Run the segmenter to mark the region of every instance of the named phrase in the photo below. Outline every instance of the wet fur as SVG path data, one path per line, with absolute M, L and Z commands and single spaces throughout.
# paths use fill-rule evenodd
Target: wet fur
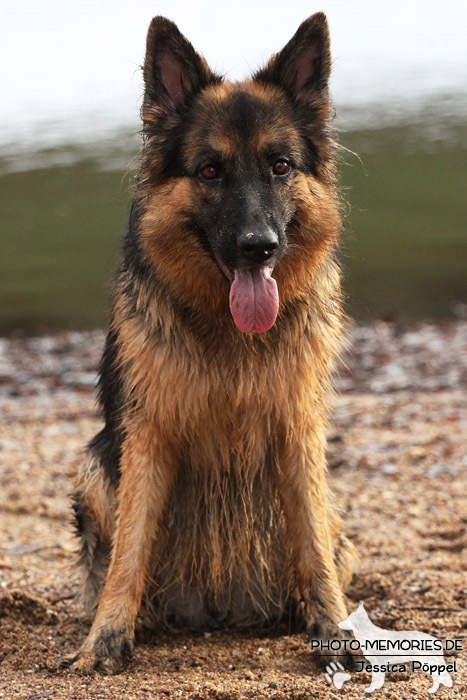
M 145 69 L 146 92 L 142 112 L 145 136 L 137 188 L 120 266 L 113 287 L 112 318 L 101 365 L 99 398 L 106 426 L 89 445 L 87 459 L 78 476 L 73 501 L 81 547 L 82 600 L 89 614 L 99 605 L 91 633 L 80 652 L 67 661 L 78 671 L 116 672 L 131 650 L 136 615 L 145 626 L 180 626 L 198 629 L 229 625 L 269 624 L 289 616 L 320 636 L 337 634 L 335 624 L 347 614 L 342 595 L 355 564 L 354 549 L 341 532 L 341 523 L 325 482 L 326 395 L 342 332 L 340 272 L 336 257 L 341 221 L 335 170 L 335 146 L 329 126 L 330 105 L 326 87 L 330 61 L 326 20 L 317 14 L 301 27 L 293 41 L 252 79 L 239 84 L 221 82 L 169 21 L 157 17 L 149 31 Z M 273 215 L 286 222 L 287 250 L 274 271 L 281 303 L 276 324 L 265 334 L 242 334 L 233 322 L 228 303 L 228 283 L 214 260 L 213 244 L 206 232 L 206 207 L 216 207 L 216 191 L 200 193 L 196 172 L 198 143 L 221 152 L 226 160 L 238 158 L 238 172 L 242 167 L 242 152 L 259 153 L 266 143 L 286 140 L 296 164 L 296 176 L 276 194 L 266 187 L 263 194 Z M 171 61 L 184 61 L 183 88 L 190 96 L 184 104 Z M 314 63 L 313 84 L 301 83 L 304 61 Z M 172 76 L 165 88 L 157 67 L 162 63 Z M 296 76 L 288 68 L 298 55 Z

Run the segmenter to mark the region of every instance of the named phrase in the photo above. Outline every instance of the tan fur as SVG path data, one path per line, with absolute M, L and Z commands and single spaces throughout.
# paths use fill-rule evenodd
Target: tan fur
M 189 329 L 180 326 L 160 299 L 151 304 L 154 324 L 162 313 L 167 337 L 177 338 L 176 353 L 162 340 L 147 339 L 143 322 L 127 318 L 117 305 L 114 323 L 122 340 L 119 361 L 124 370 L 126 395 L 138 406 L 136 415 L 128 408 L 126 423 L 128 436 L 123 457 L 119 516 L 111 566 L 88 645 L 106 625 L 132 630 L 147 579 L 157 570 L 155 593 L 147 605 L 162 623 L 171 593 L 201 582 L 214 598 L 232 595 L 235 582 L 258 603 L 258 620 L 262 619 L 260 606 L 269 600 L 278 610 L 284 609 L 295 588 L 289 564 L 294 563 L 299 596 L 307 603 L 307 622 L 310 626 L 315 616 L 315 596 L 337 623 L 346 616 L 341 587 L 348 583 L 355 557 L 351 544 L 342 539 L 338 572 L 333 564 L 340 531 L 340 520 L 328 502 L 324 458 L 325 384 L 340 332 L 340 319 L 336 308 L 329 316 L 329 305 L 338 292 L 338 275 L 328 268 L 324 277 L 316 276 L 315 285 L 316 308 L 304 305 L 293 330 L 277 349 L 271 336 L 244 336 L 233 330 L 217 341 L 216 356 L 209 355 L 209 348 L 200 348 Z M 169 491 L 182 456 L 191 469 L 177 483 L 177 494 L 170 504 Z M 173 542 L 170 519 L 187 519 L 184 537 Z M 89 505 L 100 498 L 91 469 L 87 492 Z M 224 474 L 229 474 L 240 483 L 240 492 L 233 491 Z M 108 523 L 108 507 L 103 500 L 100 521 Z M 212 511 L 194 508 L 195 502 L 212 503 Z M 271 352 L 275 361 L 273 374 L 267 371 Z M 267 527 L 258 526 L 258 513 L 269 522 Z M 276 554 L 283 551 L 292 553 L 289 560 Z M 165 508 L 166 516 L 162 530 L 158 529 Z
M 115 283 L 111 328 L 118 351 L 115 361 L 123 384 L 120 411 L 124 435 L 120 482 L 117 495 L 95 470 L 92 459 L 79 475 L 77 487 L 103 541 L 111 552 L 111 561 L 91 631 L 78 656 L 73 658 L 75 670 L 87 672 L 97 665 L 112 673 L 131 646 L 137 613 L 156 624 L 179 624 L 194 627 L 206 624 L 205 610 L 211 607 L 225 624 L 250 624 L 278 619 L 293 608 L 300 611 L 309 631 L 317 623 L 319 635 L 328 637 L 338 633 L 336 624 L 347 616 L 343 593 L 356 562 L 354 548 L 341 533 L 341 522 L 326 484 L 325 435 L 329 379 L 340 345 L 342 318 L 339 270 L 333 256 L 341 225 L 332 151 L 328 136 L 321 133 L 323 157 L 314 175 L 300 173 L 288 184 L 296 214 L 287 233 L 289 248 L 274 272 L 281 304 L 275 325 L 265 334 L 242 334 L 230 316 L 227 282 L 217 264 L 204 250 L 189 226 L 190 217 L 200 205 L 199 184 L 192 176 L 161 179 L 159 157 L 148 140 L 138 184 L 140 201 L 144 203 L 139 233 L 143 254 L 157 272 L 159 286 L 122 269 Z M 250 147 L 259 152 L 287 136 L 299 158 L 300 139 L 296 128 L 288 118 L 288 104 L 279 89 L 249 80 L 239 85 L 216 84 L 204 89 L 182 153 L 188 174 L 196 165 L 196 144 L 201 140 L 228 160 L 245 147 L 218 120 L 208 134 L 202 133 L 206 115 L 220 113 L 224 102 L 235 90 L 247 92 L 268 106 L 272 121 L 252 134 Z M 147 126 L 159 118 L 158 106 L 144 105 L 143 118 Z M 215 189 L 203 196 L 217 198 Z M 187 319 L 179 309 L 193 312 Z
M 115 526 L 115 494 L 114 490 L 107 482 L 104 476 L 97 459 L 92 455 L 88 455 L 79 472 L 75 483 L 75 487 L 82 495 L 89 511 L 92 516 L 95 523 L 97 532 L 106 542 L 110 542 L 112 538 Z

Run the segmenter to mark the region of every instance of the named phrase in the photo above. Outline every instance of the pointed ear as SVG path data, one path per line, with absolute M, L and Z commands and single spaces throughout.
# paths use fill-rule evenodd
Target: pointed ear
M 330 73 L 331 63 L 329 30 L 325 14 L 320 12 L 313 15 L 302 23 L 296 33 L 283 50 L 273 56 L 267 65 L 253 77 L 258 81 L 275 84 L 283 88 L 288 95 L 297 103 L 314 101 L 319 96 L 327 98 L 327 87 Z
M 190 43 L 180 32 L 174 23 L 163 17 L 157 16 L 152 21 L 148 30 L 145 61 L 143 71 L 145 86 L 144 107 L 156 106 L 163 112 L 173 111 L 177 112 L 182 111 L 190 99 L 199 91 L 211 83 L 221 83 L 221 78 L 210 71 L 203 57 L 198 54 Z

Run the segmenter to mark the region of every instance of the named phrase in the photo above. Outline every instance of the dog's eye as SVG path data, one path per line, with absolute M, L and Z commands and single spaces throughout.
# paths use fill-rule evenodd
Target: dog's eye
M 279 159 L 274 162 L 272 170 L 275 175 L 286 175 L 290 171 L 291 167 L 289 162 L 285 159 Z
M 199 171 L 199 175 L 202 179 L 207 180 L 212 180 L 220 178 L 220 172 L 213 164 L 208 164 L 201 167 Z

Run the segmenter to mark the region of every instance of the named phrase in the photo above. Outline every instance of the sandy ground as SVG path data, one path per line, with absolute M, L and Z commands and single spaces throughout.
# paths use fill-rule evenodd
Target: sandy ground
M 74 586 L 71 571 L 75 548 L 67 496 L 85 444 L 99 428 L 92 386 L 102 341 L 101 333 L 66 333 L 52 338 L 0 340 L 0 476 L 3 494 L 0 505 L 0 697 L 29 699 L 213 698 L 224 700 L 246 698 L 363 698 L 370 676 L 356 672 L 340 691 L 328 685 L 301 635 L 289 635 L 288 630 L 209 633 L 202 635 L 175 633 L 139 642 L 128 670 L 120 676 L 82 678 L 57 669 L 60 657 L 76 649 L 88 630 L 73 601 Z M 391 629 L 419 629 L 441 638 L 459 638 L 467 650 L 467 491 L 466 486 L 467 456 L 467 322 L 400 328 L 380 323 L 355 329 L 350 335 L 355 347 L 340 378 L 329 437 L 330 480 L 346 510 L 346 528 L 362 558 L 361 569 L 348 594 L 350 611 L 362 600 L 375 624 Z M 431 678 L 420 672 L 389 675 L 377 698 L 427 698 Z M 452 689 L 441 687 L 436 696 L 464 700 L 467 696 L 467 664 L 464 652 L 448 660 L 456 663 Z

